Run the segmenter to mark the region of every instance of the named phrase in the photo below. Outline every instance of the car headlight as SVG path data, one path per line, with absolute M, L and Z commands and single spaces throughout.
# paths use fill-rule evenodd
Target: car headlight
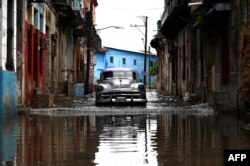
M 141 91 L 145 91 L 145 86 L 141 84 L 141 85 L 138 86 L 138 89 Z
M 99 85 L 98 87 L 97 85 L 96 91 L 99 92 L 103 91 L 104 89 L 104 87 Z

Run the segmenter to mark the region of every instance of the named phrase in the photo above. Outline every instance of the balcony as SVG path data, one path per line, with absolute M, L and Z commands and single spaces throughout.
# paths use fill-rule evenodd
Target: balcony
M 72 5 L 72 0 L 52 0 L 51 2 L 55 9 L 57 14 L 59 15 L 60 21 L 66 24 L 70 22 L 72 20 L 76 18 L 76 16 L 73 10 Z
M 166 36 L 168 38 L 173 38 L 186 24 L 186 19 L 184 18 L 189 18 L 190 16 L 190 10 L 188 7 L 188 0 L 169 0 L 165 7 L 161 20 L 161 31 L 165 37 Z
M 201 26 L 207 26 L 208 24 L 212 24 L 219 25 L 224 20 L 228 17 L 229 13 L 232 9 L 232 5 L 230 0 L 203 0 L 202 6 L 201 4 L 194 13 L 193 13 L 196 18 L 195 17 L 195 22 L 193 25 L 194 27 Z
M 79 0 L 51 0 L 51 3 L 55 9 L 55 10 L 59 17 L 61 23 L 65 25 L 69 25 L 70 24 L 72 29 L 73 29 L 80 26 L 84 26 L 84 22 L 83 20 L 84 16 L 83 11 L 83 3 Z
M 28 0 L 29 3 L 46 3 L 50 0 Z
M 226 13 L 232 10 L 232 5 L 230 1 L 231 0 L 216 0 L 218 1 L 213 0 L 212 2 L 208 0 L 204 0 L 204 6 L 205 4 L 208 12 L 206 13 L 207 17 L 216 16 L 216 17 L 224 14 L 225 13 Z
M 81 18 L 84 18 L 84 11 L 83 13 L 84 9 L 84 5 L 82 0 L 73 0 L 73 6 L 72 7 L 74 12 L 78 14 Z

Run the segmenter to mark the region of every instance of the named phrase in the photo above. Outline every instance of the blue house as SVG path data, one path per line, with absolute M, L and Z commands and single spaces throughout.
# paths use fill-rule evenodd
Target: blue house
M 107 47 L 96 53 L 96 65 L 94 71 L 94 85 L 98 84 L 97 83 L 96 80 L 99 79 L 101 71 L 106 68 L 111 68 L 115 67 L 116 68 L 120 67 L 125 68 L 131 68 L 136 69 L 139 75 L 139 79 L 143 81 L 143 77 L 144 77 L 143 73 L 144 69 L 144 53 L 136 52 L 108 47 Z M 149 71 L 149 66 L 151 67 L 155 65 L 156 64 L 157 56 L 154 54 L 150 54 L 148 55 L 147 56 L 147 64 L 146 71 L 147 69 L 146 83 L 148 86 L 149 82 L 149 78 L 150 80 L 150 84 L 152 85 L 156 84 L 156 76 L 150 76 L 148 75 Z

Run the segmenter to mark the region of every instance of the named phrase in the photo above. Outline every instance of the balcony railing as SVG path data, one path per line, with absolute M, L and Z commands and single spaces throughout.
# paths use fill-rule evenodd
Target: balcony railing
M 68 5 L 72 6 L 72 1 L 74 0 L 54 0 L 53 2 L 54 4 L 58 4 L 59 6 L 59 4 L 64 5 Z
M 161 21 L 161 28 L 162 32 L 166 37 L 170 38 L 172 37 L 185 26 L 186 22 L 186 21 L 181 18 L 189 18 L 190 16 L 190 11 L 188 7 L 189 0 L 170 0 L 166 2 L 165 9 L 162 16 Z
M 171 0 L 167 1 L 167 2 L 165 6 L 165 9 L 162 15 L 161 20 L 162 24 L 166 23 L 165 22 L 172 13 L 181 6 L 183 5 L 187 5 L 189 0 Z M 192 0 L 194 1 L 196 0 Z
M 161 18 L 161 24 L 163 25 L 167 19 L 169 15 L 169 13 L 168 8 L 165 8 Z
M 62 19 L 63 18 L 65 21 L 65 23 L 76 18 L 76 13 L 75 15 L 73 8 L 74 10 L 74 5 L 77 4 L 73 1 L 75 0 L 53 0 L 51 1 L 55 9 Z

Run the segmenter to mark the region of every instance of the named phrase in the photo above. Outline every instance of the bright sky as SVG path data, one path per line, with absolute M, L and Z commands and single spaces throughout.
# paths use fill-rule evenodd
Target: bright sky
M 123 27 L 123 29 L 107 28 L 109 29 L 100 30 L 98 33 L 102 40 L 102 46 L 112 47 L 115 48 L 127 50 L 140 52 L 140 50 L 144 50 L 145 27 L 139 27 L 140 31 L 135 27 L 131 27 L 131 25 L 145 25 L 143 19 L 139 16 L 148 16 L 148 46 L 150 46 L 150 42 L 155 34 L 157 33 L 156 28 L 157 30 L 157 21 L 161 19 L 161 16 L 164 10 L 164 0 L 98 0 L 98 5 L 96 9 L 96 29 L 100 29 L 111 26 L 116 26 Z M 155 53 L 155 51 L 152 47 L 150 51 Z

